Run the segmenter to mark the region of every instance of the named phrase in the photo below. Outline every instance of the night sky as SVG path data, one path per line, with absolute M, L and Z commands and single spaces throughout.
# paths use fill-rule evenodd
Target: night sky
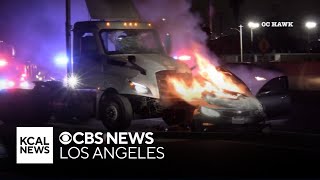
M 24 59 L 31 58 L 35 58 L 34 56 L 35 52 L 43 55 L 35 57 L 41 57 L 45 59 L 51 58 L 56 53 L 63 52 L 64 48 L 64 29 L 65 17 L 64 0 L 0 0 L 0 38 L 14 45 L 17 49 L 17 55 L 22 55 Z M 77 1 L 73 1 L 73 8 L 77 8 L 77 11 L 73 12 L 72 20 L 88 20 L 89 17 L 84 8 L 84 2 L 75 0 Z
M 64 52 L 64 24 L 65 20 L 64 0 L 0 0 L 0 39 L 8 42 L 16 47 L 18 55 L 23 56 L 24 59 L 35 59 L 39 61 L 39 56 L 42 59 L 50 59 L 57 53 Z M 228 32 L 230 27 L 235 27 L 240 23 L 246 25 L 247 21 L 253 19 L 259 21 L 269 21 L 273 20 L 294 21 L 295 28 L 289 30 L 261 29 L 255 32 L 257 36 L 264 35 L 268 31 L 268 38 L 272 40 L 271 35 L 283 37 L 283 33 L 296 38 L 306 38 L 306 33 L 302 23 L 308 19 L 318 20 L 320 16 L 320 8 L 319 10 L 320 1 L 316 0 L 293 1 L 285 0 L 281 1 L 275 0 L 213 0 L 214 8 L 214 32 L 218 34 L 224 32 L 231 34 L 236 34 L 236 32 Z M 73 22 L 79 20 L 90 20 L 83 0 L 72 0 L 72 8 L 73 6 L 72 18 Z M 208 8 L 209 0 L 192 0 L 192 10 L 200 15 L 203 19 L 204 26 L 208 25 Z M 248 28 L 245 28 L 245 36 L 249 35 Z M 35 52 L 38 55 L 35 57 Z
M 320 4 L 319 0 L 270 0 L 213 0 L 214 8 L 214 33 L 219 36 L 221 32 L 225 35 L 234 36 L 224 38 L 224 43 L 219 43 L 218 46 L 221 50 L 229 48 L 236 50 L 232 53 L 238 53 L 239 43 L 237 31 L 230 30 L 231 27 L 238 27 L 241 23 L 244 27 L 244 31 L 243 35 L 246 42 L 250 44 L 250 29 L 246 26 L 249 21 L 263 22 L 264 21 L 291 21 L 295 23 L 293 28 L 261 28 L 254 30 L 254 36 L 255 46 L 257 50 L 257 45 L 261 39 L 267 39 L 270 44 L 269 52 L 280 52 L 284 53 L 293 52 L 305 52 L 308 32 L 304 25 L 307 20 L 317 21 L 319 25 L 320 12 L 319 8 Z M 316 41 L 320 38 L 318 28 L 310 32 L 310 41 Z M 203 2 L 195 5 L 199 9 L 203 9 L 208 5 Z M 204 18 L 208 17 L 205 13 Z M 195 0 L 194 2 L 200 2 Z

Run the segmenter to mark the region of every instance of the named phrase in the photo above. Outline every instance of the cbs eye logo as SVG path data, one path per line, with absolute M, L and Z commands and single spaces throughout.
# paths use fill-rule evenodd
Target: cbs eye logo
M 61 144 L 66 145 L 70 144 L 70 143 L 72 140 L 72 135 L 68 132 L 62 132 L 59 136 L 59 140 Z

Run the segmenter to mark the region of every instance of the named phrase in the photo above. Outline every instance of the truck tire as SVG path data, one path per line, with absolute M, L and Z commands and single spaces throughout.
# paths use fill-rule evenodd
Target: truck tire
M 163 115 L 162 117 L 165 123 L 170 126 L 177 125 L 190 125 L 191 121 L 192 123 L 193 113 L 193 109 L 187 108 L 185 109 L 170 109 L 164 110 Z
M 131 123 L 133 116 L 133 112 L 131 104 L 129 100 L 125 97 L 118 94 L 112 93 L 110 93 L 103 97 L 101 101 L 100 108 L 100 117 L 102 121 L 102 122 L 107 129 L 111 131 L 122 131 L 127 129 L 131 124 Z

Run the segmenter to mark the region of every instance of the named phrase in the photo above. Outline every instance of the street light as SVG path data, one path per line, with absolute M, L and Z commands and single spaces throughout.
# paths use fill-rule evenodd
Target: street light
M 307 32 L 308 38 L 307 36 L 308 40 L 308 43 L 310 43 L 310 30 L 314 29 L 315 27 L 316 29 L 317 23 L 313 21 L 308 21 L 305 23 L 305 27 L 306 27 L 308 31 Z
M 235 28 L 229 28 L 237 31 L 238 31 L 240 36 L 240 62 L 243 62 L 243 49 L 242 34 L 242 30 L 243 26 L 241 25 L 239 25 L 239 29 Z
M 305 27 L 308 29 L 314 29 L 317 25 L 317 23 L 313 21 L 308 21 L 305 23 Z
M 250 27 L 251 35 L 251 43 L 253 43 L 253 29 L 259 28 L 260 24 L 259 26 L 259 23 L 253 22 L 249 22 L 248 25 L 249 29 Z

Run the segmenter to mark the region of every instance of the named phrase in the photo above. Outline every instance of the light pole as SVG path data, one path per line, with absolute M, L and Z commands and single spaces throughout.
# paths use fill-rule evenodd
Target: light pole
M 251 41 L 251 46 L 252 56 L 254 52 L 253 41 L 253 30 L 259 27 L 260 26 L 259 23 L 255 22 L 251 22 L 251 20 L 248 24 L 249 29 L 250 27 Z
M 317 24 L 316 22 L 312 21 L 308 21 L 305 23 L 305 27 L 307 28 L 307 37 L 308 47 L 308 51 L 309 53 L 311 48 L 310 45 L 310 32 L 311 30 L 316 28 Z
M 243 49 L 242 34 L 242 30 L 243 26 L 241 25 L 239 25 L 239 29 L 235 28 L 229 28 L 237 31 L 238 31 L 240 36 L 240 62 L 243 62 Z

